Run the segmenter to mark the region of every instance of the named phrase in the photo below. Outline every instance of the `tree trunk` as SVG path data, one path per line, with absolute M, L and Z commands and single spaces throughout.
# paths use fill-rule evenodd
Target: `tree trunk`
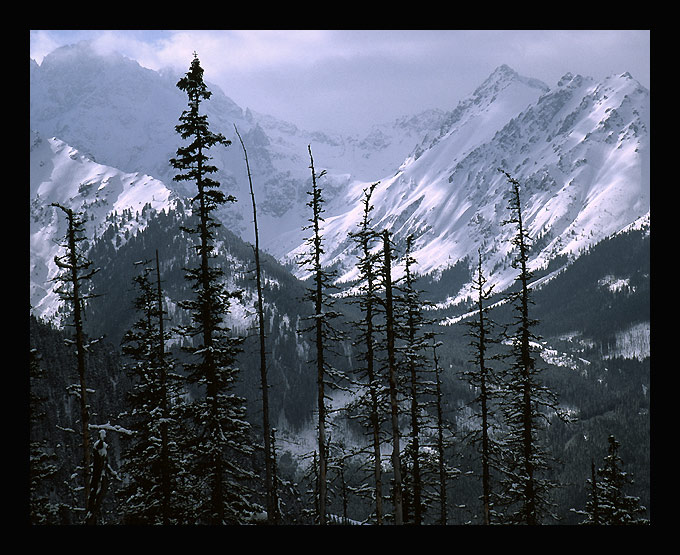
M 398 419 L 397 386 L 395 351 L 394 322 L 392 293 L 391 260 L 391 251 L 389 233 L 386 229 L 383 233 L 384 255 L 384 272 L 386 296 L 385 302 L 386 308 L 386 327 L 390 393 L 391 419 L 393 442 L 392 461 L 394 476 L 394 486 L 393 497 L 395 525 L 403 525 L 402 482 L 400 459 L 400 437 Z
M 168 418 L 169 420 L 168 408 L 167 373 L 165 365 L 164 338 L 164 323 L 162 301 L 162 294 L 160 273 L 159 256 L 158 250 L 156 248 L 157 305 L 159 325 L 158 354 L 158 360 L 160 375 L 161 403 L 161 410 L 163 417 L 160 429 L 161 433 L 161 482 L 163 502 L 162 512 L 163 524 L 166 525 L 170 524 L 171 490 L 171 484 L 168 437 Z
M 267 373 L 265 345 L 265 336 L 261 268 L 259 254 L 259 239 L 256 206 L 251 174 L 246 148 L 235 124 L 235 130 L 243 149 L 249 182 L 252 204 L 255 242 L 254 253 L 256 268 L 257 308 L 259 327 L 260 361 L 260 367 L 262 398 L 263 430 L 265 461 L 265 480 L 267 513 L 269 522 L 278 524 L 278 513 L 275 503 L 275 497 L 273 487 L 272 452 L 270 438 L 270 430 Z

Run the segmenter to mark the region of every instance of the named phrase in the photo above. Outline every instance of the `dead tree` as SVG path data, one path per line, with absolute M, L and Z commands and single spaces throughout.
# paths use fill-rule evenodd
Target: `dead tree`
M 92 268 L 92 261 L 86 258 L 78 247 L 80 242 L 84 240 L 84 220 L 71 209 L 56 203 L 51 204 L 62 210 L 66 215 L 68 227 L 63 245 L 66 250 L 65 254 L 54 257 L 55 264 L 63 271 L 53 280 L 61 284 L 57 287 L 57 292 L 63 300 L 71 305 L 73 317 L 73 326 L 75 330 L 75 344 L 79 382 L 78 394 L 80 406 L 81 433 L 83 453 L 83 488 L 85 511 L 87 515 L 91 514 L 89 503 L 91 482 L 91 456 L 89 424 L 90 420 L 89 407 L 87 400 L 86 373 L 85 355 L 87 347 L 83 324 L 84 301 L 97 296 L 88 292 L 83 282 L 89 281 L 98 270 Z
M 260 368 L 262 399 L 263 432 L 265 461 L 265 477 L 266 503 L 268 520 L 274 524 L 278 523 L 276 503 L 273 484 L 274 484 L 270 431 L 268 389 L 266 354 L 265 347 L 265 327 L 263 304 L 262 281 L 261 267 L 259 253 L 259 239 L 256 204 L 251 175 L 246 148 L 235 124 L 235 131 L 241 144 L 244 154 L 249 182 L 250 192 L 252 202 L 255 244 L 253 249 L 256 269 L 257 309 L 259 328 Z

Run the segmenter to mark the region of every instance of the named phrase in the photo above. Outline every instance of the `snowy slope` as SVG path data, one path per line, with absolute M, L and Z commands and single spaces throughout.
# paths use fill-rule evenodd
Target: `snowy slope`
M 125 225 L 129 232 L 144 226 L 144 207 L 158 211 L 168 207 L 172 201 L 173 195 L 162 182 L 149 176 L 136 173 L 124 173 L 117 169 L 97 163 L 57 138 L 44 139 L 36 132 L 32 132 L 30 147 L 30 289 L 31 305 L 36 313 L 45 316 L 52 316 L 57 308 L 54 283 L 49 281 L 58 271 L 53 259 L 60 249 L 59 245 L 66 233 L 67 226 L 64 214 L 51 203 L 58 203 L 82 213 L 86 222 L 85 231 L 88 238 L 101 235 L 106 228 L 119 218 L 113 218 L 114 214 L 122 215 L 128 209 L 133 217 L 139 213 L 141 217 L 131 219 Z
M 377 127 L 366 137 L 350 137 L 326 132 L 302 130 L 290 123 L 238 106 L 205 76 L 207 84 L 213 95 L 203 105 L 213 131 L 222 133 L 233 142 L 229 147 L 214 147 L 209 153 L 219 171 L 215 176 L 225 189 L 239 200 L 236 204 L 224 207 L 221 216 L 233 231 L 252 243 L 252 214 L 244 156 L 234 129 L 236 125 L 246 144 L 256 194 L 262 247 L 279 258 L 300 242 L 302 222 L 307 218 L 305 203 L 310 176 L 307 146 L 311 143 L 315 159 L 328 173 L 326 196 L 330 198 L 354 180 L 396 171 L 399 164 L 431 129 L 440 127 L 442 112 L 431 111 Z M 74 45 L 62 47 L 45 57 L 40 65 L 30 60 L 30 125 L 44 137 L 57 137 L 99 162 L 129 173 L 140 172 L 159 179 L 180 196 L 193 193 L 184 183 L 173 182 L 174 171 L 168 162 L 182 143 L 174 128 L 187 102 L 186 95 L 175 86 L 181 75 L 168 70 L 157 72 L 140 66 L 137 62 L 116 54 L 100 55 L 86 41 Z
M 436 273 L 481 249 L 485 259 L 485 270 L 500 291 L 515 279 L 509 257 L 511 228 L 500 223 L 507 218 L 507 181 L 497 168 L 503 168 L 521 182 L 524 221 L 535 244 L 531 262 L 532 267 L 543 267 L 554 255 L 577 255 L 580 250 L 616 232 L 649 213 L 649 92 L 627 74 L 606 78 L 602 83 L 567 73 L 550 91 L 502 66 L 468 99 L 462 102 L 448 130 L 403 163 L 398 174 L 382 179 L 373 196 L 375 226 L 393 230 L 399 242 L 409 233 L 415 233 L 420 273 Z M 354 278 L 353 250 L 346 235 L 357 226 L 361 210 L 359 199 L 368 182 L 355 182 L 341 199 L 328 205 L 324 230 L 326 250 L 325 264 L 338 264 L 345 280 Z
M 535 245 L 531 265 L 539 267 L 558 254 L 578 255 L 579 250 L 617 231 L 649 212 L 649 93 L 626 73 L 600 82 L 567 73 L 552 89 L 540 81 L 521 76 L 503 64 L 452 111 L 432 110 L 376 126 L 364 137 L 303 130 L 292 124 L 238 106 L 206 77 L 213 96 L 204 106 L 212 127 L 232 140 L 232 146 L 211 149 L 222 187 L 237 197 L 238 203 L 225 207 L 219 215 L 226 226 L 247 241 L 252 241 L 252 215 L 243 153 L 233 128 L 236 124 L 246 144 L 257 198 L 261 246 L 283 261 L 294 261 L 299 254 L 309 213 L 306 205 L 310 179 L 307 145 L 311 144 L 317 171 L 328 170 L 322 184 L 326 207 L 326 264 L 338 264 L 345 280 L 353 277 L 353 257 L 347 237 L 359 220 L 361 192 L 366 185 L 380 180 L 374 196 L 376 226 L 393 229 L 399 242 L 409 233 L 415 233 L 420 272 L 435 274 L 482 249 L 486 271 L 501 290 L 515 278 L 508 259 L 510 229 L 499 224 L 507 217 L 507 183 L 497 168 L 508 170 L 521 182 L 525 218 Z M 100 163 L 127 175 L 152 176 L 180 197 L 193 193 L 184 184 L 172 182 L 173 171 L 168 162 L 181 142 L 174 128 L 187 101 L 176 86 L 179 74 L 152 71 L 120 55 L 99 55 L 85 42 L 55 50 L 39 65 L 31 61 L 31 126 L 43 137 L 54 137 L 84 154 L 93 164 Z M 69 199 L 82 181 L 76 172 L 63 172 L 52 180 L 54 189 L 65 187 Z M 49 260 L 48 246 L 33 246 L 36 256 Z M 46 276 L 44 268 L 34 282 L 39 285 Z M 467 293 L 451 292 L 452 300 Z M 33 210 L 40 211 L 32 192 Z M 105 210 L 92 215 L 105 217 Z

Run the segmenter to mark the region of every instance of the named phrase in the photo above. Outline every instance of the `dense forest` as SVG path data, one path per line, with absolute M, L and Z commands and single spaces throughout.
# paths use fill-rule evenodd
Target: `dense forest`
M 116 214 L 106 233 L 90 242 L 83 237 L 81 215 L 57 205 L 69 225 L 57 262 L 64 328 L 30 316 L 30 523 L 35 524 L 271 524 L 496 524 L 648 524 L 650 520 L 650 358 L 623 358 L 616 349 L 619 331 L 649 321 L 649 234 L 645 229 L 618 234 L 571 261 L 558 260 L 540 273 L 527 268 L 532 242 L 523 223 L 521 184 L 501 168 L 508 186 L 507 227 L 512 230 L 512 264 L 517 276 L 512 288 L 498 293 L 488 286 L 482 259 L 460 261 L 436 278 L 417 275 L 409 236 L 401 244 L 389 230 L 373 228 L 370 186 L 363 192 L 363 217 L 352 236 L 357 252 L 358 280 L 339 285 L 331 268 L 323 268 L 323 172 L 316 169 L 311 144 L 306 252 L 300 263 L 311 276 L 302 282 L 260 249 L 257 236 L 256 184 L 251 183 L 251 201 L 256 244 L 245 244 L 214 216 L 217 208 L 234 200 L 212 177 L 209 149 L 236 147 L 211 129 L 199 106 L 211 98 L 196 55 L 187 74 L 176 84 L 189 98 L 176 129 L 185 144 L 169 162 L 178 172 L 175 179 L 196 185 L 196 196 L 166 211 Z M 437 320 L 458 315 L 458 325 L 441 326 L 432 317 L 432 306 L 471 280 L 476 294 L 466 304 L 437 311 Z M 312 448 L 301 454 L 287 449 L 282 434 L 314 429 Z M 629 275 L 625 288 L 613 289 L 600 285 L 605 275 Z M 118 231 L 127 220 L 142 217 L 144 230 L 127 236 Z M 560 269 L 542 288 L 532 288 L 532 281 Z M 553 359 L 540 345 L 549 336 Z M 557 353 L 570 357 L 571 367 L 557 360 Z M 240 141 L 246 166 L 248 145 Z

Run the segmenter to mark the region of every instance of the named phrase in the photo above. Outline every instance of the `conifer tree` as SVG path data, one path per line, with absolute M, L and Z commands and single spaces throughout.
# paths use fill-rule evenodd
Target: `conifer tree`
M 267 369 L 265 341 L 265 327 L 263 303 L 262 280 L 260 260 L 259 238 L 255 197 L 253 188 L 252 179 L 246 148 L 235 124 L 235 131 L 239 139 L 244 153 L 252 203 L 255 244 L 253 248 L 256 268 L 257 307 L 259 336 L 260 360 L 260 368 L 262 399 L 263 437 L 264 445 L 266 504 L 268 519 L 273 524 L 278 524 L 278 510 L 276 504 L 275 481 L 270 432 Z
M 472 431 L 468 437 L 471 443 L 479 450 L 481 466 L 483 519 L 483 524 L 491 524 L 493 509 L 491 486 L 491 473 L 495 458 L 498 454 L 498 445 L 491 434 L 495 423 L 495 405 L 498 400 L 498 378 L 489 364 L 491 358 L 488 352 L 490 345 L 497 342 L 492 336 L 494 324 L 489 315 L 490 308 L 487 302 L 493 293 L 493 285 L 486 288 L 487 279 L 483 276 L 481 251 L 478 251 L 477 275 L 472 287 L 477 292 L 475 317 L 470 320 L 468 334 L 472 339 L 470 343 L 475 356 L 469 361 L 475 365 L 473 369 L 461 372 L 462 378 L 470 384 L 479 394 L 470 402 L 476 406 L 475 415 L 480 420 L 479 428 Z
M 271 462 L 272 485 L 271 498 L 271 502 L 274 512 L 273 517 L 269 517 L 270 521 L 275 524 L 279 524 L 281 520 L 280 495 L 279 497 L 280 485 L 280 481 L 278 473 L 277 457 L 276 452 L 276 429 L 271 427 L 270 436 Z
M 429 392 L 426 388 L 427 384 L 424 373 L 428 368 L 424 354 L 428 346 L 424 327 L 426 323 L 422 313 L 422 303 L 419 290 L 415 286 L 416 277 L 413 267 L 418 263 L 412 255 L 414 239 L 412 233 L 406 237 L 406 250 L 404 256 L 404 278 L 398 303 L 402 313 L 399 324 L 398 334 L 403 339 L 400 350 L 404 367 L 407 371 L 407 398 L 409 402 L 410 435 L 409 448 L 411 496 L 409 505 L 413 508 L 413 524 L 420 525 L 423 521 L 423 478 L 421 474 L 422 454 L 420 446 L 421 434 L 421 412 L 425 406 L 424 398 Z M 406 513 L 403 518 L 408 519 Z
M 649 521 L 643 516 L 647 509 L 641 505 L 638 497 L 630 496 L 625 493 L 625 488 L 633 483 L 632 479 L 623 469 L 623 462 L 618 452 L 620 445 L 612 434 L 608 438 L 608 452 L 604 459 L 603 467 L 598 470 L 599 479 L 591 491 L 595 491 L 596 499 L 591 499 L 591 509 L 588 515 L 588 520 L 593 523 L 608 525 L 630 525 L 649 524 Z M 597 507 L 597 513 L 593 510 Z
M 174 361 L 165 350 L 165 344 L 170 334 L 164 329 L 164 315 L 158 255 L 156 250 L 156 286 L 151 282 L 152 268 L 143 262 L 142 272 L 133 279 L 139 290 L 133 306 L 140 316 L 131 329 L 127 331 L 122 340 L 122 352 L 129 360 L 125 366 L 133 385 L 127 396 L 129 410 L 123 414 L 126 429 L 133 434 L 124 451 L 122 469 L 126 476 L 125 484 L 122 488 L 124 503 L 123 511 L 125 523 L 144 524 L 182 524 L 181 472 L 177 442 L 178 431 L 178 415 L 174 409 L 180 394 L 180 377 L 173 372 Z
M 356 371 L 358 386 L 367 390 L 367 394 L 359 396 L 349 409 L 356 409 L 368 428 L 372 447 L 375 513 L 375 522 L 379 525 L 383 524 L 383 507 L 381 449 L 382 439 L 383 407 L 385 400 L 385 391 L 379 371 L 377 356 L 378 342 L 378 310 L 380 306 L 378 275 L 379 253 L 374 247 L 380 235 L 373 230 L 370 213 L 374 209 L 370 199 L 378 182 L 363 190 L 363 217 L 359 224 L 359 230 L 349 233 L 359 250 L 357 266 L 359 273 L 359 279 L 357 299 L 362 315 L 361 320 L 357 322 L 358 336 L 354 345 L 360 349 L 359 359 L 365 364 Z
M 437 494 L 440 509 L 438 525 L 447 525 L 448 513 L 447 493 L 449 478 L 459 474 L 459 469 L 448 464 L 446 452 L 451 446 L 452 430 L 449 429 L 450 425 L 444 417 L 444 397 L 442 389 L 442 374 L 436 349 L 444 344 L 440 341 L 436 341 L 433 333 L 429 335 L 433 342 L 432 345 L 433 363 L 435 379 L 436 437 L 437 469 L 438 473 Z
M 384 306 L 385 310 L 385 326 L 387 358 L 387 365 L 389 381 L 391 429 L 392 433 L 392 465 L 394 476 L 392 499 L 394 510 L 394 521 L 396 525 L 404 525 L 402 471 L 400 453 L 399 409 L 398 388 L 398 380 L 396 356 L 396 322 L 394 308 L 392 271 L 393 247 L 389 230 L 384 230 L 382 234 L 383 250 L 383 262 L 381 270 L 381 275 L 385 292 Z
M 308 289 L 307 299 L 313 303 L 314 311 L 311 317 L 313 323 L 310 329 L 314 332 L 315 356 L 317 375 L 317 420 L 318 442 L 318 486 L 317 491 L 319 524 L 327 524 L 326 504 L 327 500 L 327 487 L 328 443 L 326 437 L 326 392 L 327 379 L 332 376 L 333 370 L 327 359 L 328 351 L 331 343 L 337 340 L 337 334 L 329 322 L 339 314 L 332 309 L 333 301 L 327 291 L 333 286 L 332 281 L 334 273 L 323 268 L 320 260 L 324 252 L 321 225 L 324 220 L 322 215 L 324 211 L 323 205 L 324 201 L 318 180 L 325 175 L 326 169 L 317 175 L 310 145 L 308 145 L 310 164 L 312 189 L 306 193 L 311 197 L 307 204 L 312 210 L 312 216 L 307 220 L 311 223 L 302 229 L 311 230 L 311 234 L 305 242 L 309 249 L 299 261 L 300 265 L 307 267 L 311 274 L 312 287 Z
M 589 489 L 588 494 L 585 511 L 571 510 L 580 515 L 585 515 L 586 518 L 580 524 L 597 525 L 603 524 L 603 522 L 600 507 L 600 496 L 599 491 L 600 487 L 597 478 L 594 460 L 591 459 L 591 477 L 586 481 Z
M 193 475 L 201 481 L 194 489 L 200 497 L 206 488 L 209 504 L 199 497 L 195 511 L 197 522 L 217 524 L 240 522 L 244 513 L 250 506 L 244 483 L 251 473 L 243 468 L 243 460 L 250 455 L 249 426 L 245 420 L 245 400 L 232 392 L 239 373 L 235 363 L 241 342 L 223 322 L 231 300 L 240 297 L 240 291 L 227 291 L 223 281 L 223 272 L 215 263 L 215 231 L 220 225 L 213 214 L 216 209 L 227 202 L 235 202 L 236 198 L 219 190 L 220 184 L 209 176 L 217 171 L 206 152 L 213 146 L 231 144 L 224 136 L 210 131 L 207 116 L 199 113 L 201 101 L 209 99 L 211 95 L 203 80 L 203 71 L 195 53 L 189 71 L 176 85 L 188 95 L 188 109 L 183 112 L 176 130 L 184 140 L 191 139 L 187 146 L 178 148 L 177 157 L 170 160 L 172 166 L 181 171 L 173 179 L 177 181 L 194 181 L 198 192 L 192 200 L 194 226 L 181 229 L 197 238 L 196 251 L 199 264 L 184 271 L 196 294 L 194 299 L 184 301 L 179 305 L 191 313 L 191 323 L 178 329 L 181 334 L 198 344 L 185 347 L 192 359 L 185 366 L 188 381 L 202 389 L 204 395 L 190 404 L 189 411 L 193 424 L 193 437 L 188 446 L 194 460 Z
M 511 243 L 517 250 L 512 266 L 520 271 L 515 281 L 520 288 L 510 298 L 518 315 L 513 322 L 515 330 L 510 334 L 512 363 L 504 386 L 503 413 L 508 432 L 503 458 L 503 502 L 506 506 L 507 523 L 535 525 L 540 524 L 545 516 L 551 516 L 549 494 L 555 486 L 545 473 L 549 468 L 549 458 L 539 433 L 547 420 L 546 411 L 554 411 L 558 416 L 564 417 L 557 404 L 557 396 L 540 382 L 540 369 L 537 365 L 533 344 L 540 338 L 532 331 L 538 322 L 530 317 L 529 308 L 531 303 L 529 286 L 532 274 L 528 267 L 529 249 L 529 237 L 522 216 L 519 182 L 506 172 L 500 169 L 512 186 L 509 206 L 512 217 L 503 223 L 516 226 L 516 232 Z
M 84 221 L 82 215 L 57 203 L 51 204 L 65 213 L 67 220 L 67 231 L 62 245 L 65 249 L 65 254 L 55 256 L 54 261 L 61 271 L 54 279 L 59 284 L 57 291 L 61 299 L 67 302 L 72 311 L 73 323 L 68 325 L 74 326 L 76 341 L 68 340 L 69 344 L 75 345 L 75 350 L 79 382 L 74 391 L 79 400 L 82 448 L 83 452 L 82 467 L 82 506 L 85 510 L 84 523 L 94 524 L 97 516 L 90 509 L 91 467 L 90 408 L 88 401 L 88 390 L 86 382 L 86 367 L 85 354 L 89 346 L 98 340 L 87 341 L 83 323 L 84 302 L 97 296 L 89 291 L 90 279 L 98 270 L 82 251 L 80 243 L 85 240 L 84 231 Z

